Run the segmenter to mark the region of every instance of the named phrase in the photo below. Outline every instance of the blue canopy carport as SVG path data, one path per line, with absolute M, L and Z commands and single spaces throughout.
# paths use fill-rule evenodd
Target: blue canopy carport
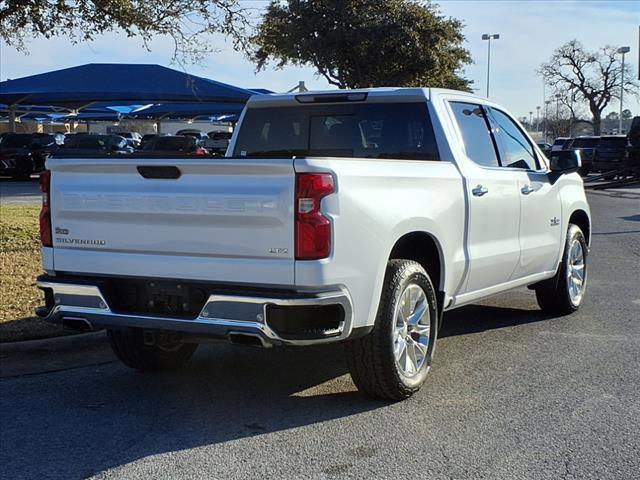
M 244 107 L 244 104 L 216 103 L 164 103 L 144 106 L 126 114 L 127 117 L 134 118 L 161 119 L 185 119 L 194 120 L 198 118 L 208 118 L 217 117 L 223 115 L 239 115 Z
M 243 105 L 255 92 L 157 65 L 133 64 L 89 64 L 1 82 L 0 83 L 0 103 L 6 104 L 10 119 L 11 129 L 15 130 L 15 113 L 23 105 L 50 105 L 54 108 L 62 108 L 77 112 L 89 107 L 98 102 L 119 105 L 169 102 L 192 103 L 223 103 Z

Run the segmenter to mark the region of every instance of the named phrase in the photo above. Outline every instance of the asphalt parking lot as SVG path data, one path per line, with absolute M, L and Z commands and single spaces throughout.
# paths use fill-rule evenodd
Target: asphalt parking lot
M 594 227 L 587 298 L 579 313 L 563 318 L 545 318 L 537 308 L 533 294 L 524 288 L 445 315 L 445 328 L 438 342 L 434 368 L 424 389 L 408 401 L 394 404 L 369 400 L 354 390 L 339 346 L 264 351 L 221 344 L 203 346 L 184 370 L 172 374 L 142 375 L 129 370 L 107 356 L 87 366 L 41 374 L 0 379 L 0 477 L 13 479 L 26 478 L 310 478 L 559 479 L 632 479 L 640 472 L 640 289 L 637 282 L 640 263 L 640 190 L 621 193 L 590 193 Z
M 39 182 L 35 176 L 29 181 L 14 181 L 6 178 L 4 179 L 0 179 L 0 203 L 5 204 L 27 204 L 40 203 L 41 197 Z

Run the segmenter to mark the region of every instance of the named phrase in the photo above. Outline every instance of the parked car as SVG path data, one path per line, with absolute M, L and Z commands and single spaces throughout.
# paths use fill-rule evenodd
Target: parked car
M 567 148 L 574 150 L 580 150 L 580 154 L 582 162 L 582 167 L 580 171 L 580 175 L 585 176 L 593 170 L 593 162 L 595 151 L 598 145 L 600 136 L 581 136 L 572 139 Z
M 141 144 L 142 139 L 142 135 L 137 132 L 119 132 L 115 134 L 124 138 L 127 139 L 129 145 L 135 149 L 139 148 Z
M 543 153 L 547 156 L 549 156 L 552 151 L 552 145 L 548 143 L 544 142 L 536 142 L 537 145 Z
M 473 94 L 437 89 L 384 89 L 252 96 L 225 158 L 198 159 L 172 156 L 153 161 L 123 157 L 113 169 L 109 159 L 78 159 L 52 158 L 47 165 L 50 171 L 42 177 L 43 205 L 40 224 L 45 274 L 36 283 L 44 291 L 45 305 L 36 312 L 49 321 L 80 329 L 106 328 L 115 353 L 126 365 L 145 372 L 174 368 L 188 360 L 201 342 L 215 338 L 249 346 L 308 345 L 344 341 L 348 366 L 357 388 L 373 396 L 397 400 L 413 395 L 426 380 L 444 312 L 517 287 L 533 288 L 539 305 L 547 314 L 562 315 L 577 311 L 585 295 L 591 227 L 589 208 L 579 175 L 580 155 L 577 151 L 557 151 L 548 160 L 508 111 Z
M 223 154 L 225 153 L 228 147 L 230 140 L 232 136 L 232 132 L 217 132 L 209 132 L 208 137 L 203 143 L 203 146 L 212 153 Z
M 194 138 L 199 141 L 203 141 L 209 138 L 205 133 L 197 129 L 183 129 L 176 132 L 177 137 L 178 136 L 189 136 Z
M 570 137 L 557 137 L 554 142 L 551 146 L 551 151 L 553 152 L 560 151 L 566 149 L 573 139 Z
M 51 151 L 58 148 L 60 140 L 56 134 L 24 133 L 9 133 L 4 135 L 0 144 L 0 175 L 6 176 L 10 176 L 17 179 L 28 179 L 33 174 L 41 172 L 44 168 L 45 162 Z
M 182 155 L 186 154 L 195 155 L 207 155 L 208 151 L 199 145 L 197 140 L 191 136 L 179 136 L 157 136 L 148 140 L 144 145 L 142 151 L 146 153 L 162 153 L 163 155 L 172 154 Z
M 67 136 L 65 142 L 64 149 L 67 154 L 72 153 L 75 155 L 87 154 L 88 155 L 100 155 L 104 154 L 111 155 L 121 155 L 133 153 L 134 149 L 130 146 L 125 138 L 118 135 L 92 134 L 77 135 Z
M 605 173 L 611 171 L 617 170 L 623 167 L 628 145 L 629 145 L 627 136 L 619 135 L 614 136 L 601 136 L 593 158 L 593 170 L 598 172 Z

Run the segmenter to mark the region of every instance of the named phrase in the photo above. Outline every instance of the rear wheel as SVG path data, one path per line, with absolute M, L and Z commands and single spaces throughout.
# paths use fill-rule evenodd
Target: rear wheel
M 536 295 L 537 301 L 542 310 L 548 313 L 556 315 L 565 315 L 575 312 L 579 307 L 583 299 L 587 280 L 587 255 L 588 249 L 586 240 L 581 229 L 576 224 L 570 224 L 568 228 L 563 258 L 555 277 L 549 281 L 536 288 Z
M 416 262 L 407 260 L 391 260 L 387 267 L 382 295 L 373 331 L 367 336 L 349 341 L 346 345 L 347 359 L 352 378 L 358 389 L 373 397 L 394 400 L 399 400 L 407 398 L 420 389 L 425 380 L 431 365 L 437 333 L 438 318 L 436 296 L 431 280 L 422 266 Z
M 198 344 L 186 344 L 166 339 L 157 341 L 151 344 L 145 342 L 144 333 L 142 329 L 129 329 L 127 330 L 108 330 L 107 332 L 110 344 L 116 356 L 127 366 L 134 369 L 147 372 L 152 372 L 172 370 L 182 366 L 193 354 L 197 348 Z

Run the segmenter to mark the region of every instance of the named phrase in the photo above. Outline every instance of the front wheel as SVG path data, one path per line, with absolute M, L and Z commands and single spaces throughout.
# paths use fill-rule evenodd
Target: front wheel
M 575 312 L 579 307 L 583 299 L 586 287 L 587 277 L 587 257 L 588 247 L 582 230 L 576 224 L 569 224 L 562 261 L 554 278 L 535 289 L 538 304 L 543 311 L 555 315 L 565 315 Z
M 113 351 L 120 361 L 129 367 L 143 372 L 154 372 L 172 370 L 182 366 L 193 354 L 197 348 L 198 344 L 185 344 L 173 341 L 157 341 L 151 345 L 144 341 L 144 332 L 140 329 L 129 329 L 125 330 L 107 330 L 108 338 Z
M 438 316 L 435 290 L 428 275 L 422 266 L 416 262 L 408 260 L 390 260 L 387 266 L 381 299 L 373 331 L 364 337 L 346 342 L 347 359 L 352 378 L 358 389 L 373 397 L 394 400 L 401 400 L 407 398 L 420 389 L 425 380 L 431 365 L 437 333 Z

